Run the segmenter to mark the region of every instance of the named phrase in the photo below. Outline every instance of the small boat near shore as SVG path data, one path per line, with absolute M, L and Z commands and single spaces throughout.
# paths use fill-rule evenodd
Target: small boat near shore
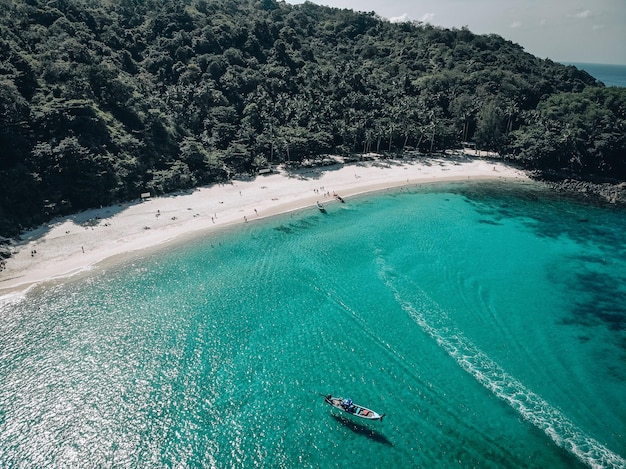
M 377 412 L 368 408 L 353 403 L 352 399 L 346 399 L 339 397 L 334 397 L 330 394 L 325 397 L 325 402 L 330 405 L 348 414 L 368 420 L 382 420 L 385 414 L 380 414 Z
M 316 204 L 317 204 L 317 208 L 323 213 L 326 213 L 326 210 L 324 206 L 321 202 L 317 201 Z

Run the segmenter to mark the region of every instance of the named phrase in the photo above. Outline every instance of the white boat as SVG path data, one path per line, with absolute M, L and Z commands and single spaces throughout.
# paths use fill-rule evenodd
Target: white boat
M 330 394 L 325 397 L 325 402 L 333 407 L 339 409 L 348 414 L 365 419 L 372 420 L 382 420 L 385 414 L 380 414 L 375 411 L 357 404 L 354 404 L 351 399 L 344 399 L 340 397 L 334 397 Z

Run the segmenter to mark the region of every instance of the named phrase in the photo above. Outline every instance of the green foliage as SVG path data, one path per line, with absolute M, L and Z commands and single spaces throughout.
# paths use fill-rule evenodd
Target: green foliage
M 174 161 L 169 168 L 162 170 L 154 170 L 150 171 L 152 177 L 146 184 L 147 189 L 152 193 L 160 194 L 172 192 L 178 189 L 192 188 L 197 182 L 188 165 L 181 161 Z
M 624 180 L 626 175 L 626 88 L 587 88 L 579 93 L 563 93 L 552 96 L 541 102 L 536 111 L 527 115 L 526 124 L 520 130 L 513 132 L 509 148 L 516 157 L 539 169 L 562 170 L 575 174 Z
M 128 0 L 117 2 L 66 0 L 53 2 L 5 0 L 0 17 L 0 139 L 3 150 L 0 163 L 0 234 L 8 233 L 58 214 L 136 197 L 145 190 L 161 193 L 208 183 L 281 162 L 297 162 L 331 153 L 392 152 L 413 149 L 429 153 L 473 141 L 481 148 L 502 150 L 531 167 L 559 168 L 624 177 L 624 91 L 604 88 L 586 73 L 526 54 L 521 47 L 495 35 L 475 35 L 465 28 L 449 30 L 418 23 L 392 24 L 372 14 L 324 7 L 308 2 L 295 6 L 273 0 Z

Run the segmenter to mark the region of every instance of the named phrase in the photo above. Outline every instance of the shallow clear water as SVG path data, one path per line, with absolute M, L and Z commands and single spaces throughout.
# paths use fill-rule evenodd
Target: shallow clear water
M 310 467 L 574 467 L 588 465 L 623 468 L 626 444 L 626 281 L 625 211 L 585 205 L 542 192 L 532 185 L 483 183 L 435 185 L 373 195 L 329 205 L 327 215 L 313 209 L 245 225 L 163 250 L 65 284 L 40 286 L 20 301 L 4 302 L 0 308 L 0 467 Z M 347 396 L 386 415 L 384 422 L 356 422 L 332 410 L 317 393 Z

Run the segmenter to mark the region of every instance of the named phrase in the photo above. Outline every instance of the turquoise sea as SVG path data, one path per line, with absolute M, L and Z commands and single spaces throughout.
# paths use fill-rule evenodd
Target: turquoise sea
M 602 82 L 607 86 L 626 87 L 626 65 L 608 64 L 577 63 L 571 62 L 567 62 L 566 65 L 573 65 L 580 69 L 585 71 L 591 75 L 596 79 Z
M 212 233 L 191 242 L 174 244 L 62 283 L 41 285 L 19 299 L 5 299 L 0 306 L 0 468 L 161 467 L 371 468 L 446 467 L 534 468 L 626 467 L 626 210 L 600 207 L 557 196 L 529 183 L 482 183 L 439 184 L 373 194 L 327 206 L 326 215 L 313 208 Z M 387 415 L 382 422 L 355 421 L 324 404 L 321 394 L 341 395 Z

